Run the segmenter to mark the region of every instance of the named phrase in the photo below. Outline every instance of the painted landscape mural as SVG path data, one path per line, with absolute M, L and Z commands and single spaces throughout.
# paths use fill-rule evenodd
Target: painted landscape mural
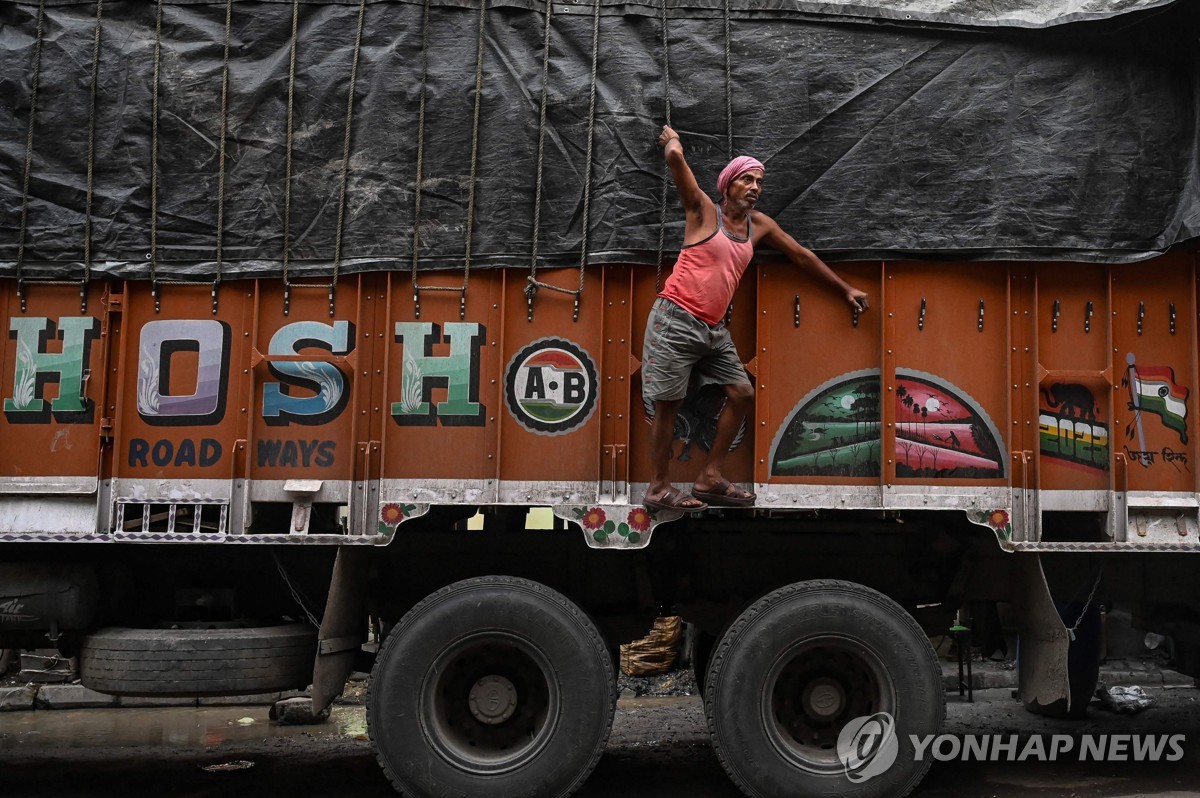
M 895 394 L 895 464 L 897 477 L 948 478 L 999 478 L 1005 475 L 1003 451 L 998 432 L 981 408 L 964 393 L 929 374 L 898 369 Z M 771 473 L 775 476 L 874 477 L 880 476 L 881 450 L 880 409 L 881 381 L 877 369 L 845 374 L 822 386 L 802 400 L 785 423 L 772 451 Z

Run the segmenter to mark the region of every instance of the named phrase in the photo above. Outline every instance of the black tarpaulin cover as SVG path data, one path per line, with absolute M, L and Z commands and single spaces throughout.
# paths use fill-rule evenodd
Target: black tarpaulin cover
M 419 268 L 462 268 L 469 247 L 471 267 L 530 266 L 535 240 L 540 265 L 616 262 L 655 264 L 663 220 L 666 257 L 679 247 L 683 220 L 672 188 L 663 213 L 663 162 L 654 138 L 669 114 L 702 185 L 710 186 L 732 150 L 763 159 L 769 176 L 761 208 L 826 259 L 901 258 L 1133 261 L 1195 237 L 1200 229 L 1195 5 L 1147 0 L 825 0 L 677 1 L 662 6 L 608 3 L 597 17 L 586 0 L 552 5 L 547 62 L 544 5 L 524 2 L 435 2 L 428 8 L 413 2 L 232 2 L 225 133 L 221 124 L 227 4 L 165 2 L 130 2 L 89 3 L 44 4 L 0 2 L 0 274 L 75 277 L 83 271 L 90 196 L 90 273 L 129 277 L 213 275 L 220 241 L 224 276 L 280 274 L 286 256 L 293 273 L 320 273 L 411 268 L 416 224 Z M 352 71 L 355 77 L 348 160 L 343 158 Z M 90 89 L 99 27 L 94 108 Z

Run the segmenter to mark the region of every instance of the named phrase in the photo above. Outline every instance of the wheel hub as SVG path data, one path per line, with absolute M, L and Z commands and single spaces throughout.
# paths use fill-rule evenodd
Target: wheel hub
M 468 698 L 471 713 L 480 722 L 490 725 L 498 725 L 511 718 L 517 708 L 517 695 L 515 687 L 510 680 L 502 676 L 493 674 L 479 679 L 471 688 Z
M 802 698 L 802 704 L 804 711 L 812 717 L 826 720 L 839 716 L 846 702 L 846 696 L 845 691 L 841 684 L 831 678 L 826 677 L 816 679 L 808 684 L 804 690 Z

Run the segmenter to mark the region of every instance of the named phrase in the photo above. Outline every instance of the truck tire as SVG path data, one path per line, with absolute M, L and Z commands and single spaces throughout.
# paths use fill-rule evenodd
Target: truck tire
M 925 634 L 908 613 L 886 596 L 860 585 L 835 580 L 795 583 L 775 591 L 754 603 L 730 625 L 711 657 L 705 699 L 706 714 L 718 758 L 733 781 L 748 797 L 771 798 L 786 795 L 825 796 L 904 796 L 916 786 L 930 764 L 916 759 L 909 735 L 937 735 L 941 729 L 946 707 L 941 669 Z
M 80 678 L 84 686 L 102 693 L 133 696 L 196 696 L 241 695 L 304 688 L 311 683 L 317 644 L 317 630 L 304 624 L 259 627 L 208 629 L 157 629 L 107 628 L 85 636 L 79 654 Z
M 491 576 L 462 581 L 437 591 L 412 609 L 389 634 L 377 657 L 368 693 L 367 717 L 372 746 L 387 778 L 405 796 L 477 795 L 492 798 L 570 795 L 585 781 L 603 752 L 611 726 L 616 703 L 616 675 L 605 640 L 584 612 L 564 596 L 540 584 L 518 578 Z

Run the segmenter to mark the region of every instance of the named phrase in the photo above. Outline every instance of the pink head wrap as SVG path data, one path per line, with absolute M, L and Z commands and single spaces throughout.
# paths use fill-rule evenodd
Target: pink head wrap
M 717 180 L 717 189 L 723 199 L 730 183 L 746 172 L 755 169 L 762 171 L 765 176 L 765 166 L 758 160 L 749 156 L 738 156 L 731 161 L 721 172 Z

